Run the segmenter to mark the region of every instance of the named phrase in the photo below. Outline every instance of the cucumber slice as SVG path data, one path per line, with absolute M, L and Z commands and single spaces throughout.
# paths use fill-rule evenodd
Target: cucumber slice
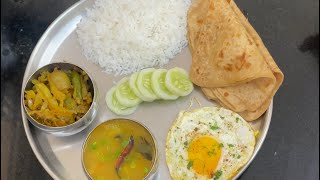
M 178 96 L 177 96 L 168 90 L 166 86 L 165 87 L 165 82 L 167 70 L 165 69 L 158 69 L 153 72 L 151 80 L 151 84 L 153 91 L 156 95 L 162 99 L 167 100 L 174 100 L 178 98 Z
M 138 88 L 138 89 L 145 100 L 146 101 L 150 102 L 155 100 L 159 98 L 158 97 L 153 91 L 151 85 L 151 79 L 152 75 L 155 70 L 154 68 L 149 68 L 147 69 L 141 70 L 139 74 L 137 79 L 136 84 Z
M 128 78 L 124 78 L 118 82 L 117 87 L 115 93 L 115 95 L 119 103 L 124 106 L 129 107 L 137 106 L 138 104 L 142 102 L 142 100 L 138 97 L 136 95 L 131 89 L 129 85 L 129 80 Z
M 118 101 L 115 95 L 116 87 L 112 87 L 107 93 L 106 96 L 106 102 L 109 109 L 113 112 L 118 115 L 125 116 L 131 114 L 136 110 L 137 106 L 131 107 L 126 107 L 121 105 Z
M 177 67 L 169 70 L 166 75 L 165 84 L 168 90 L 175 94 L 176 95 L 181 96 L 185 96 L 191 93 L 193 89 L 193 85 L 188 76 L 187 72 L 183 69 Z
M 142 94 L 139 90 L 137 86 L 137 80 L 139 73 L 137 72 L 135 73 L 133 73 L 130 78 L 129 81 L 129 85 L 131 89 L 135 94 L 138 97 L 143 101 L 149 101 L 149 99 L 142 95 Z

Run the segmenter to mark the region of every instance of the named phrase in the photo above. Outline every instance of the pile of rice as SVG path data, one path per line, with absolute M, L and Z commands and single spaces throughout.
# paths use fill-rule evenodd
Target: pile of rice
M 78 25 L 77 30 L 78 39 L 82 48 L 83 52 L 87 59 L 101 66 L 105 72 L 117 75 L 127 74 L 138 71 L 144 68 L 164 65 L 187 45 L 186 31 L 186 22 L 187 12 L 192 0 L 96 0 L 92 8 L 87 10 L 87 14 Z

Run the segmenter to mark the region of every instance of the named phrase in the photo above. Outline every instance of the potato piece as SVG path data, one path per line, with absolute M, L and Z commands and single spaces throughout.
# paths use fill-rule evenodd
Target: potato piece
M 57 89 L 61 91 L 71 88 L 71 83 L 69 78 L 67 74 L 64 72 L 60 70 L 56 70 L 56 68 L 52 73 L 48 75 L 48 81 L 53 83 L 57 88 Z
M 51 80 L 49 80 L 49 84 L 51 92 L 55 98 L 59 101 L 60 104 L 58 105 L 61 107 L 63 107 L 64 101 L 66 99 L 66 95 L 60 91 L 59 90 Z
M 52 95 L 50 91 L 45 84 L 41 83 L 39 83 L 35 85 L 39 93 L 43 93 L 42 94 L 44 97 L 48 102 L 49 108 L 52 109 L 58 108 L 58 103 L 54 97 Z

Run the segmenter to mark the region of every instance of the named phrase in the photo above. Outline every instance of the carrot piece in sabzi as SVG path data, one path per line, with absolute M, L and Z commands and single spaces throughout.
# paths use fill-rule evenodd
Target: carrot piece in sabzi
M 134 141 L 133 136 L 130 136 L 130 138 L 129 142 L 120 155 L 117 160 L 115 165 L 115 169 L 117 173 L 117 175 L 121 178 L 119 174 L 119 169 L 121 165 L 124 160 L 125 157 L 129 154 L 133 147 L 134 143 Z

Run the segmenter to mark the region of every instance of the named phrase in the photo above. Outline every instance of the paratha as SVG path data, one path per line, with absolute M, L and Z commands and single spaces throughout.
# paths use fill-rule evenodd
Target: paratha
M 220 103 L 221 105 L 238 113 L 248 121 L 254 120 L 260 117 L 266 110 L 283 80 L 284 76 L 265 46 L 257 33 L 233 1 L 221 0 L 195 0 L 188 11 L 188 36 L 189 46 L 192 56 L 192 64 L 190 72 L 190 77 L 193 83 L 201 87 L 203 92 L 207 97 Z

